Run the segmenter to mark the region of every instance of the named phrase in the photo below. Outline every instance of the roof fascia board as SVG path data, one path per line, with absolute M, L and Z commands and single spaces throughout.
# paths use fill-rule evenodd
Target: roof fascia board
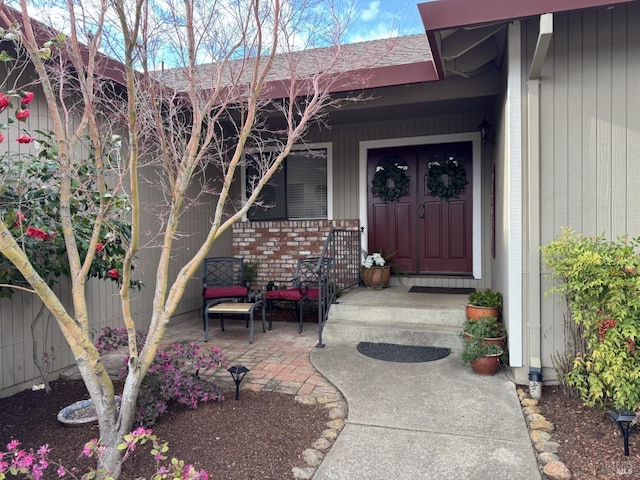
M 426 31 L 437 30 L 521 19 L 546 13 L 559 13 L 628 3 L 632 3 L 637 0 L 521 0 L 435 0 L 417 5 Z

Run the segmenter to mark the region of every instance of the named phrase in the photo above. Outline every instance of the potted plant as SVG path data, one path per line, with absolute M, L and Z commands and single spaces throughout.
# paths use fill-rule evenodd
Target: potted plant
M 490 289 L 472 292 L 469 296 L 466 308 L 466 318 L 476 319 L 485 316 L 499 318 L 500 312 L 502 306 L 503 298 L 502 294 Z
M 463 336 L 467 342 L 475 339 L 479 339 L 486 343 L 494 344 L 504 349 L 507 332 L 503 324 L 499 322 L 496 317 L 481 317 L 476 320 L 472 319 L 468 319 L 465 323 L 463 329 Z
M 461 355 L 463 363 L 470 364 L 474 373 L 481 375 L 493 375 L 498 371 L 500 364 L 500 359 L 504 352 L 502 348 L 494 344 L 488 344 L 479 339 L 472 339 L 465 343 Z
M 388 263 L 389 258 L 394 254 L 389 254 L 385 256 L 381 253 L 368 254 L 364 252 L 364 259 L 363 264 L 361 267 L 361 277 L 364 284 L 367 288 L 377 290 L 387 287 L 390 279 L 391 267 Z

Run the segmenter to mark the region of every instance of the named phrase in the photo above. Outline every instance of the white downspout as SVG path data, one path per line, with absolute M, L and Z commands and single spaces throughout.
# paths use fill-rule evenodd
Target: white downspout
M 528 291 L 528 320 L 530 365 L 529 378 L 530 394 L 533 399 L 541 398 L 542 390 L 541 347 L 541 311 L 540 304 L 541 300 L 540 229 L 540 96 L 540 82 L 542 67 L 547 54 L 553 31 L 553 14 L 545 14 L 540 16 L 540 25 L 538 38 L 529 74 L 527 93 L 527 160 L 528 169 L 527 176 L 528 236 L 528 266 L 529 272 Z

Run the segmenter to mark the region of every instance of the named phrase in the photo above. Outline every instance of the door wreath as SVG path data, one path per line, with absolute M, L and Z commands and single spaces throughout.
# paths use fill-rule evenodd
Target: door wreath
M 395 156 L 383 159 L 378 166 L 372 180 L 371 188 L 371 192 L 374 196 L 378 197 L 386 203 L 391 202 L 396 202 L 399 198 L 408 194 L 409 190 L 409 180 L 403 168 L 399 164 L 403 158 Z
M 463 191 L 468 182 L 465 168 L 455 160 L 448 160 L 443 163 L 435 162 L 431 162 L 428 169 L 427 186 L 429 191 L 432 196 L 439 197 L 448 202 L 451 198 L 458 198 Z M 445 175 L 448 180 L 446 185 L 443 178 Z

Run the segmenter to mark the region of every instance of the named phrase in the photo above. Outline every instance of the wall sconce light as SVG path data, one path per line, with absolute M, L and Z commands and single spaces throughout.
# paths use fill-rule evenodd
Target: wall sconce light
M 492 126 L 492 124 L 487 121 L 486 117 L 484 117 L 482 122 L 476 127 L 480 130 L 482 143 L 484 145 L 486 144 L 490 137 L 491 130 Z

